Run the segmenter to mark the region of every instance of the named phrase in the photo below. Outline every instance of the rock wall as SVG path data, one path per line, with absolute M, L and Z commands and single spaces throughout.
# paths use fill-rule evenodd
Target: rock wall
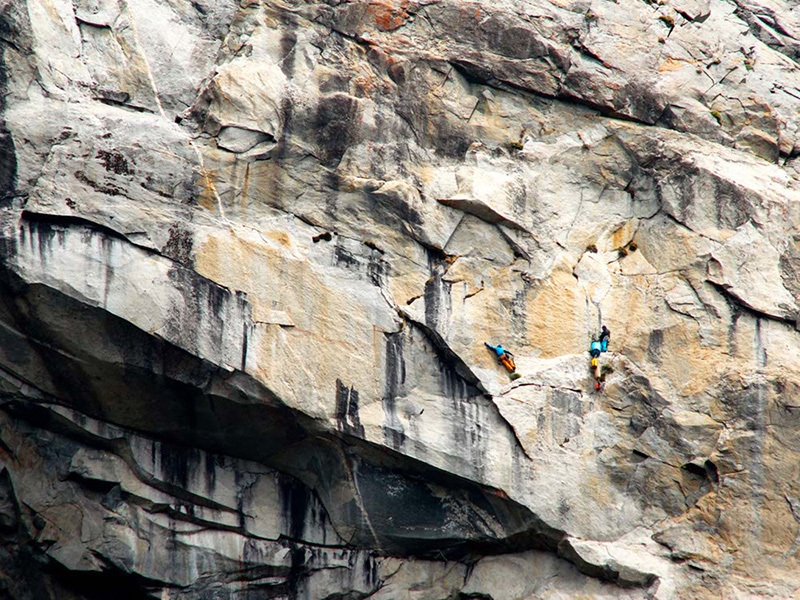
M 793 598 L 800 594 L 800 367 L 800 245 L 798 15 L 791 3 L 733 0 L 540 0 L 480 2 L 457 0 L 0 0 L 0 591 L 10 598 L 324 599 Z M 604 323 L 613 332 L 599 391 L 589 369 L 588 345 Z M 502 343 L 514 353 L 520 378 L 511 379 L 483 343 Z

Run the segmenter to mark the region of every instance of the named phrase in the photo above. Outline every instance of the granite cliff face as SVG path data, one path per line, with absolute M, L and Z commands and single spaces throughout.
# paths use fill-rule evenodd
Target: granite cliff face
M 499 0 L 493 3 L 458 0 L 0 0 L 0 596 L 13 598 L 314 599 L 791 598 L 800 594 L 800 333 L 800 131 L 800 15 L 792 3 L 761 0 Z M 603 390 L 595 391 L 587 349 L 603 322 L 612 332 Z M 520 379 L 511 380 L 483 343 L 502 343 L 515 353 Z

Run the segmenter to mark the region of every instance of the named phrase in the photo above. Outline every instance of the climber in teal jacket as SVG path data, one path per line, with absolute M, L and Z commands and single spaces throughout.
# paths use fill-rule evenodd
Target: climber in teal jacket
M 501 344 L 495 346 L 485 343 L 485 345 L 497 355 L 498 360 L 509 372 L 513 373 L 516 367 L 512 354 L 503 348 Z
M 484 344 L 491 350 L 495 352 L 498 358 L 502 357 L 506 352 L 506 351 L 501 344 L 496 345 L 498 346 L 493 346 L 487 343 Z

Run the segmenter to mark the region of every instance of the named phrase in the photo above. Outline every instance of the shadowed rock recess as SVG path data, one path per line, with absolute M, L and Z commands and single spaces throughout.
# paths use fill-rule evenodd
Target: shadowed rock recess
M 797 598 L 800 594 L 800 69 L 800 12 L 786 0 L 107 0 L 0 0 L 0 597 L 18 600 L 189 600 L 279 599 L 465 600 Z M 587 348 L 604 323 L 612 331 L 602 390 L 595 390 Z M 513 380 L 483 343 L 502 344 L 514 353 L 520 377 Z

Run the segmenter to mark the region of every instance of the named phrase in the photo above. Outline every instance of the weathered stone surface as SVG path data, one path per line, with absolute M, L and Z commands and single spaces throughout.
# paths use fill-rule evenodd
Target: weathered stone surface
M 800 95 L 795 9 L 787 3 L 725 0 L 468 2 L 464 0 L 374 1 L 0 0 L 0 586 L 11 598 L 92 598 L 118 588 L 165 598 L 629 598 L 795 597 L 800 589 L 797 566 L 800 535 L 799 424 L 800 204 L 797 159 Z M 603 323 L 612 329 L 609 351 L 600 357 L 603 387 L 596 391 L 586 350 Z M 502 343 L 514 353 L 520 378 L 512 380 L 483 343 Z

